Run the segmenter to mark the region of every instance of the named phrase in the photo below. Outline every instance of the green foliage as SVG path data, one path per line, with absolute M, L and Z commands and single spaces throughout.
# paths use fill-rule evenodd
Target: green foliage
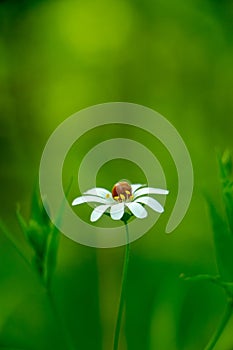
M 225 312 L 219 325 L 204 350 L 211 350 L 215 348 L 215 346 L 223 332 L 233 312 L 233 184 L 232 180 L 233 176 L 232 169 L 233 171 L 232 155 L 227 149 L 222 155 L 218 155 L 218 160 L 220 175 L 222 200 L 224 204 L 224 213 L 222 216 L 213 201 L 207 196 L 207 200 L 212 226 L 213 236 L 215 248 L 215 254 L 219 276 L 214 276 L 206 274 L 202 275 L 186 276 L 181 273 L 180 277 L 189 281 L 196 281 L 207 280 L 223 288 L 226 294 L 227 300 Z
M 233 237 L 233 170 L 232 153 L 228 150 L 226 150 L 223 154 L 218 156 L 218 161 L 220 172 L 220 176 L 222 188 L 222 195 L 226 214 L 229 228 Z
M 55 226 L 53 226 L 48 236 L 46 249 L 45 262 L 46 267 L 45 274 L 45 281 L 46 285 L 50 288 L 52 277 L 54 273 L 56 267 L 57 259 L 57 254 L 59 243 L 60 236 L 59 232 Z
M 209 199 L 207 200 L 211 219 L 216 253 L 216 257 L 219 273 L 223 280 L 228 281 L 233 281 L 233 189 L 232 156 L 228 149 L 222 155 L 218 155 L 218 160 L 220 177 L 221 185 L 221 192 L 225 210 L 224 215 L 220 215 L 219 211 L 216 208 L 215 204 Z
M 227 223 L 221 216 L 212 201 L 208 199 L 208 205 L 212 224 L 212 228 L 215 247 L 216 258 L 219 276 L 220 275 L 224 281 L 233 281 L 233 236 L 229 231 Z
M 227 149 L 222 155 L 218 155 L 218 161 L 221 185 L 221 195 L 225 209 L 222 215 L 211 198 L 206 196 L 210 216 L 211 220 L 214 243 L 215 249 L 215 253 L 219 277 L 217 280 L 215 276 L 210 276 L 206 279 L 223 282 L 219 284 L 224 287 L 224 283 L 233 282 L 233 180 L 233 170 L 232 155 Z M 208 275 L 192 276 L 192 280 L 199 280 Z
M 17 215 L 18 221 L 26 239 L 31 247 L 34 253 L 32 263 L 46 287 L 50 286 L 52 277 L 56 266 L 56 260 L 59 241 L 59 233 L 55 226 L 51 222 L 46 212 L 41 200 L 38 188 L 36 188 L 33 193 L 31 205 L 31 212 L 29 221 L 27 223 L 21 214 L 19 206 L 16 213 Z

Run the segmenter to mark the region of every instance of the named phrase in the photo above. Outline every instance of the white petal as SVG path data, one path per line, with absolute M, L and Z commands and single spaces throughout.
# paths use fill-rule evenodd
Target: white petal
M 153 198 L 149 197 L 141 197 L 137 199 L 136 198 L 135 202 L 139 202 L 147 205 L 152 209 L 157 212 L 161 213 L 164 212 L 164 208 L 163 207 L 158 201 Z
M 163 194 L 165 195 L 169 193 L 169 191 L 167 190 L 157 188 L 145 187 L 147 188 L 143 188 L 138 190 L 134 193 L 134 198 L 136 198 L 142 195 L 153 194 Z
M 78 205 L 84 203 L 91 202 L 95 202 L 105 204 L 107 204 L 107 200 L 96 196 L 80 196 L 82 197 L 77 197 L 77 198 L 73 200 L 72 205 L 73 206 Z
M 111 192 L 103 188 L 93 188 L 85 192 L 84 193 L 84 194 L 93 195 L 108 199 L 112 199 L 112 195 Z
M 132 194 L 134 194 L 134 192 L 138 189 L 143 186 L 144 186 L 146 185 L 138 184 L 132 184 L 131 186 L 132 190 Z
M 112 206 L 111 207 L 110 214 L 112 219 L 115 220 L 120 220 L 124 214 L 124 203 L 120 203 L 116 204 Z
M 93 222 L 94 222 L 98 220 L 110 206 L 109 204 L 105 205 L 100 205 L 98 206 L 92 211 L 90 219 L 92 223 Z
M 125 205 L 129 208 L 133 215 L 134 215 L 138 218 L 142 218 L 140 219 L 147 217 L 147 212 L 141 204 L 134 202 L 130 202 L 132 203 L 125 203 Z

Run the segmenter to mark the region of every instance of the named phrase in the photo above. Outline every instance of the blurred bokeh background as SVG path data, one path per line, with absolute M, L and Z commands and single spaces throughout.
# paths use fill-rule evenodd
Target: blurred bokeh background
M 233 3 L 229 1 L 205 0 L 181 1 L 124 0 L 77 1 L 13 0 L 0 2 L 0 130 L 1 162 L 0 168 L 1 216 L 15 240 L 20 244 L 26 257 L 32 254 L 18 226 L 15 214 L 16 204 L 20 202 L 21 210 L 28 217 L 32 192 L 37 180 L 40 157 L 47 140 L 55 128 L 70 115 L 83 108 L 103 102 L 123 101 L 141 104 L 156 110 L 166 117 L 177 129 L 183 138 L 190 152 L 194 167 L 195 185 L 192 202 L 187 215 L 172 235 L 165 235 L 166 216 L 162 217 L 153 229 L 140 239 L 132 244 L 125 313 L 120 350 L 196 350 L 203 349 L 221 317 L 225 303 L 225 297 L 222 291 L 207 282 L 186 282 L 179 279 L 179 273 L 216 273 L 211 229 L 203 193 L 209 193 L 218 204 L 220 200 L 216 154 L 216 149 L 232 148 L 233 114 L 233 26 Z M 27 266 L 6 237 L 0 233 L 0 345 L 2 349 L 23 349 L 27 350 L 68 349 L 60 327 L 66 327 L 77 350 L 111 350 L 119 295 L 124 248 L 96 249 L 82 246 L 62 236 L 60 242 L 57 268 L 54 276 L 52 289 L 56 303 L 64 324 L 58 324 L 36 276 Z M 220 340 L 216 350 L 229 350 L 233 348 L 232 321 Z M 102 185 L 110 186 L 114 177 L 114 166 L 107 165 L 98 178 Z M 159 146 L 137 129 L 132 137 L 150 148 L 155 154 Z M 169 187 L 177 185 L 174 163 L 164 162 Z M 77 162 L 93 142 L 93 137 L 101 139 L 103 132 L 98 130 L 83 141 Z M 132 176 L 129 166 L 122 177 L 128 178 Z M 139 180 L 142 175 L 139 169 L 135 169 Z M 168 203 L 168 213 L 173 205 Z

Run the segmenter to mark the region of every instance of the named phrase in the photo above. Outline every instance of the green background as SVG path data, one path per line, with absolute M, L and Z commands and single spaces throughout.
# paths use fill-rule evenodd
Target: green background
M 198 350 L 204 348 L 220 319 L 225 303 L 225 296 L 221 289 L 205 281 L 187 282 L 179 279 L 180 273 L 216 273 L 211 228 L 203 193 L 208 193 L 218 204 L 219 188 L 215 149 L 232 148 L 233 108 L 232 90 L 233 72 L 233 6 L 231 1 L 161 1 L 117 0 L 83 1 L 25 1 L 2 1 L 0 5 L 0 82 L 1 216 L 26 256 L 30 257 L 31 253 L 18 226 L 15 215 L 16 203 L 20 203 L 22 212 L 28 217 L 32 192 L 37 180 L 40 158 L 47 139 L 56 127 L 70 115 L 81 109 L 95 104 L 114 101 L 125 101 L 144 105 L 160 112 L 176 127 L 188 147 L 193 163 L 195 179 L 193 198 L 188 212 L 180 226 L 170 236 L 164 233 L 169 214 L 164 214 L 154 228 L 139 240 L 132 244 L 127 289 L 125 316 L 121 337 L 120 350 Z M 0 345 L 2 349 L 44 350 L 51 349 L 68 349 L 60 327 L 66 327 L 77 349 L 110 350 L 112 345 L 120 287 L 124 248 L 96 249 L 82 246 L 62 236 L 60 242 L 57 267 L 53 282 L 53 293 L 63 324 L 58 324 L 36 275 L 27 266 L 6 237 L 1 232 L 0 239 Z M 159 149 L 170 189 L 177 189 L 177 180 L 173 162 L 159 144 L 141 131 L 133 130 L 132 138 L 150 148 L 156 155 Z M 110 187 L 118 176 L 136 182 L 132 175 L 132 167 L 123 162 L 104 166 L 97 178 L 100 186 Z M 90 133 L 80 147 L 79 159 L 99 139 L 122 135 L 126 132 L 122 125 L 121 130 L 97 130 L 95 134 Z M 231 350 L 233 340 L 230 322 L 215 350 Z M 144 180 L 140 169 L 135 168 L 135 178 Z M 171 211 L 175 196 L 167 203 L 167 213 Z M 67 161 L 66 175 L 73 170 Z

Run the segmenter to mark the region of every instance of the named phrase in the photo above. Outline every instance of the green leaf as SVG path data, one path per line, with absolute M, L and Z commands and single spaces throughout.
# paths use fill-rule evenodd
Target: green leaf
M 207 201 L 209 209 L 212 225 L 214 240 L 216 256 L 216 260 L 219 274 L 224 281 L 233 281 L 233 237 L 229 231 L 228 225 L 226 223 L 218 212 L 211 200 L 207 198 Z
M 18 220 L 18 222 L 23 233 L 27 241 L 29 241 L 28 234 L 28 226 L 25 220 L 21 214 L 20 211 L 20 207 L 18 204 L 16 211 L 16 216 Z
M 47 242 L 50 227 L 40 224 L 36 220 L 30 219 L 28 225 L 25 220 L 21 214 L 18 206 L 16 213 L 20 226 L 28 243 L 29 243 L 34 252 L 34 256 L 32 260 L 32 263 L 41 278 L 44 278 L 45 265 L 45 261 Z
M 233 167 L 232 156 L 231 152 L 227 149 L 223 154 L 222 156 L 218 155 L 218 162 L 219 166 L 221 183 L 222 189 L 222 195 L 225 208 L 226 215 L 229 227 L 232 235 L 233 235 L 233 175 L 232 171 Z
M 57 259 L 57 254 L 59 243 L 60 237 L 60 233 L 58 229 L 57 228 L 62 220 L 62 215 L 64 211 L 64 208 L 66 200 L 64 197 L 63 203 L 62 201 L 56 220 L 55 219 L 56 223 L 55 225 L 51 225 L 51 230 L 50 230 L 47 242 L 47 246 L 45 260 L 45 283 L 49 289 L 51 284 L 51 283 L 54 272 L 56 267 Z M 72 178 L 68 187 L 66 191 L 66 197 L 67 197 L 71 188 L 73 180 L 73 178 Z
M 226 149 L 222 155 L 220 154 L 218 154 L 218 160 L 220 168 L 220 174 L 222 178 L 225 178 L 232 177 L 233 166 L 232 159 L 232 153 L 230 150 Z
M 181 273 L 179 277 L 184 280 L 187 281 L 202 281 L 204 280 L 214 282 L 214 283 L 219 280 L 219 276 L 215 276 L 207 274 L 200 274 L 196 275 L 188 276 L 183 273 Z
M 31 218 L 39 224 L 43 225 L 50 225 L 50 220 L 45 209 L 41 199 L 39 188 L 38 184 L 37 184 L 34 189 L 31 202 Z
M 28 239 L 30 244 L 40 259 L 43 260 L 46 252 L 46 246 L 49 232 L 49 228 L 48 227 L 39 225 L 36 221 L 32 220 L 29 221 L 28 232 Z
M 6 227 L 1 219 L 0 220 L 0 229 L 6 237 L 11 243 L 17 252 L 22 258 L 26 263 L 28 265 L 30 265 L 29 261 L 23 253 L 23 249 L 19 246 L 18 241 L 17 243 L 13 237 L 15 236 L 13 235 L 12 235 Z
M 196 275 L 188 276 L 183 273 L 181 273 L 179 277 L 185 281 L 209 281 L 215 284 L 224 289 L 227 294 L 227 295 L 232 296 L 233 294 L 233 282 L 229 282 L 223 281 L 219 275 L 200 274 Z
M 48 227 L 39 225 L 36 221 L 31 219 L 28 225 L 21 214 L 18 206 L 16 213 L 20 226 L 27 240 L 33 249 L 36 254 L 37 255 L 42 259 L 45 254 L 46 244 L 49 229 Z
M 44 280 L 44 276 L 45 270 L 44 261 L 35 254 L 32 259 L 32 265 L 38 274 L 42 281 Z
M 52 230 L 50 231 L 49 236 L 47 242 L 47 246 L 45 260 L 45 264 L 46 268 L 45 273 L 44 279 L 45 277 L 45 284 L 49 287 L 50 287 L 52 278 L 56 267 L 57 261 L 57 253 L 59 244 L 60 236 L 59 230 L 54 226 Z

